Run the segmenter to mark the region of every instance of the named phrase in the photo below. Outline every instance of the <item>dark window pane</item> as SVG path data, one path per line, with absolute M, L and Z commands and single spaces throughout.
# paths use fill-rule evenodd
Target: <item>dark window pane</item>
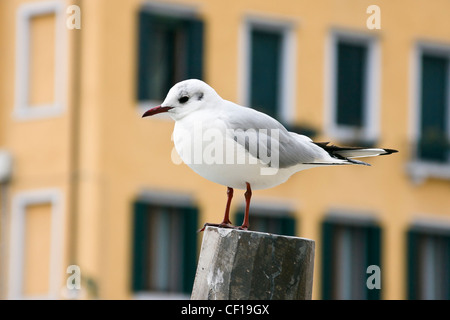
M 449 231 L 445 234 L 422 231 L 422 230 L 413 229 L 408 231 L 408 289 L 408 299 L 435 299 L 450 300 L 450 240 Z
M 204 43 L 203 39 L 204 29 L 204 23 L 199 20 L 188 20 L 185 22 L 188 36 L 187 43 L 187 54 L 185 55 L 186 63 L 186 71 L 187 73 L 186 78 L 195 79 L 203 79 L 203 57 Z
M 192 19 L 185 19 L 156 15 L 146 12 L 140 12 L 139 17 L 139 38 L 138 81 L 138 100 L 153 100 L 162 101 L 171 87 L 178 82 L 190 78 L 195 78 L 202 79 L 203 49 L 203 22 Z
M 337 47 L 337 113 L 336 118 L 339 125 L 362 127 L 364 118 L 364 109 L 366 78 L 367 49 L 365 45 L 349 44 L 340 42 Z
M 278 32 L 270 32 L 258 30 L 251 31 L 251 61 L 250 106 L 256 109 L 277 118 L 280 89 L 279 84 L 280 79 L 282 35 Z
M 250 217 L 250 230 L 261 232 L 291 236 L 295 236 L 296 220 L 292 217 L 286 214 L 275 215 L 263 214 L 252 214 Z M 239 225 L 242 223 L 244 216 L 244 212 L 241 211 L 236 214 L 233 222 L 237 225 Z
M 448 111 L 448 94 L 447 90 L 448 86 L 448 59 L 444 58 L 424 55 L 422 58 L 422 83 L 421 87 L 422 91 L 421 98 L 421 137 L 419 143 L 419 157 L 425 160 L 438 161 L 443 162 L 447 161 L 448 153 L 447 127 Z

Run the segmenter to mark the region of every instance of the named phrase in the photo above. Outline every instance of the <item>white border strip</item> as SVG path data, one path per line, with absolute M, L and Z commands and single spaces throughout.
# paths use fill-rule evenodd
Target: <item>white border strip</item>
M 152 1 L 146 1 L 141 6 L 140 10 L 145 11 L 156 14 L 164 15 L 168 15 L 172 17 L 187 18 L 193 18 L 198 17 L 199 8 L 199 4 L 191 4 L 171 3 Z
M 16 18 L 16 63 L 15 86 L 15 98 L 14 117 L 19 120 L 25 120 L 57 116 L 61 114 L 65 108 L 64 98 L 65 96 L 65 83 L 64 75 L 66 70 L 65 43 L 65 30 L 63 2 L 59 1 L 47 1 L 49 2 L 28 3 L 21 5 L 18 10 Z M 29 101 L 30 45 L 30 22 L 33 17 L 47 14 L 55 14 L 55 59 L 54 64 L 55 68 L 54 83 L 54 101 L 50 104 L 35 106 L 29 105 Z
M 363 140 L 371 142 L 377 141 L 379 137 L 380 98 L 381 62 L 381 57 L 379 41 L 376 36 L 366 34 L 362 32 L 342 30 L 332 30 L 328 38 L 325 48 L 325 99 L 325 122 L 328 135 L 344 142 L 353 142 L 356 136 L 358 140 Z M 336 116 L 337 100 L 336 102 L 337 85 L 336 81 L 337 63 L 337 45 L 340 40 L 349 43 L 367 45 L 367 59 L 365 93 L 363 125 L 361 129 L 337 124 Z

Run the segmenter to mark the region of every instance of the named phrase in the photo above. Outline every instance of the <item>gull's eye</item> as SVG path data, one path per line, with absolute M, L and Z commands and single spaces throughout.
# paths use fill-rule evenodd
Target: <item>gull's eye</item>
M 189 97 L 187 96 L 183 96 L 178 99 L 179 103 L 183 104 L 186 103 L 189 99 Z

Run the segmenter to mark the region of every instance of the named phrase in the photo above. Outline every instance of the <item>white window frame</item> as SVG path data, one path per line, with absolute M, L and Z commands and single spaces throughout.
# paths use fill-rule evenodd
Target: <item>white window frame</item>
M 356 141 L 375 142 L 379 139 L 380 100 L 381 58 L 379 41 L 376 36 L 366 34 L 354 31 L 332 30 L 329 35 L 325 49 L 325 88 L 324 92 L 326 133 L 331 137 L 343 142 L 351 143 Z M 337 46 L 340 41 L 351 44 L 363 45 L 367 47 L 367 62 L 365 75 L 366 77 L 364 92 L 365 92 L 363 105 L 364 111 L 364 116 L 362 128 L 356 128 L 352 126 L 339 125 L 336 118 L 337 112 L 337 83 L 336 79 L 337 69 Z
M 63 270 L 62 266 L 63 258 L 63 249 L 64 235 L 62 230 L 64 229 L 64 218 L 63 197 L 62 192 L 58 189 L 44 189 L 40 190 L 28 191 L 16 193 L 12 200 L 9 257 L 9 276 L 8 299 L 58 299 L 61 286 L 61 281 Z M 45 295 L 31 296 L 23 294 L 25 239 L 26 210 L 28 206 L 38 204 L 51 204 L 51 221 L 49 277 L 49 290 Z
M 282 50 L 281 57 L 282 63 L 279 78 L 281 82 L 278 106 L 279 117 L 282 122 L 289 124 L 293 123 L 293 119 L 295 119 L 296 103 L 295 88 L 296 90 L 296 72 L 297 68 L 296 57 L 297 43 L 295 34 L 295 30 L 297 22 L 293 20 L 287 20 L 261 15 L 247 15 L 244 19 L 240 32 L 239 57 L 239 103 L 245 106 L 252 107 L 250 104 L 251 56 L 251 33 L 252 29 L 280 32 L 282 36 Z
M 17 12 L 16 19 L 16 55 L 15 78 L 15 105 L 13 115 L 16 120 L 27 120 L 59 116 L 62 114 L 66 107 L 65 97 L 66 97 L 65 79 L 66 69 L 66 48 L 65 37 L 66 27 L 64 20 L 64 3 L 60 1 L 45 1 L 47 2 L 26 3 L 20 6 Z M 54 90 L 54 100 L 49 103 L 41 105 L 30 105 L 29 100 L 30 52 L 30 37 L 31 19 L 37 16 L 46 15 L 49 14 L 55 14 L 55 54 L 54 69 L 55 69 L 53 86 Z
M 410 99 L 411 111 L 409 122 L 410 120 L 409 140 L 411 143 L 413 151 L 411 160 L 407 165 L 406 169 L 412 181 L 417 184 L 421 184 L 428 178 L 436 178 L 450 180 L 450 154 L 448 154 L 448 163 L 440 163 L 419 159 L 417 156 L 417 141 L 419 141 L 421 134 L 421 116 L 422 58 L 423 54 L 429 54 L 438 56 L 449 59 L 448 70 L 448 87 L 447 92 L 450 92 L 450 44 L 445 45 L 441 44 L 432 43 L 428 41 L 420 41 L 416 44 L 412 53 L 410 70 L 411 68 Z M 450 141 L 450 109 L 447 117 L 447 137 Z M 448 96 L 448 108 L 450 108 L 450 93 Z
M 381 222 L 379 218 L 373 211 L 362 209 L 358 209 L 335 207 L 333 207 L 328 210 L 328 212 L 325 216 L 325 221 L 340 224 L 344 224 L 350 226 L 358 226 L 365 227 L 363 226 L 381 225 Z
M 420 213 L 415 213 L 414 217 L 409 226 L 410 229 L 430 234 L 437 234 L 450 235 L 450 218 L 446 217 L 442 217 L 435 213 L 433 214 L 429 212 L 422 212 Z

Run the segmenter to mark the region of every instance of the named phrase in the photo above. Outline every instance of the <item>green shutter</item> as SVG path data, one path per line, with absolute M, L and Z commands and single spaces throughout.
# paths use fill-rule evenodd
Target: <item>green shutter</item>
M 146 289 L 146 278 L 148 265 L 147 261 L 148 249 L 148 229 L 147 231 L 148 223 L 148 207 L 146 203 L 140 202 L 135 202 L 134 205 L 133 237 L 133 258 L 132 281 L 132 288 L 133 292 L 141 291 Z
M 244 217 L 244 211 L 239 211 L 234 215 L 234 219 L 231 219 L 233 225 L 239 226 L 243 223 Z M 250 219 L 249 224 L 250 222 L 250 229 L 251 227 L 251 217 L 249 217 Z
M 443 261 L 445 270 L 446 270 L 446 277 L 444 280 L 446 284 L 445 286 L 447 295 L 442 299 L 450 300 L 450 235 L 446 235 L 448 236 L 445 236 L 446 246 L 447 249 L 446 254 L 447 259 Z
M 337 46 L 337 102 L 336 117 L 338 125 L 342 125 L 359 127 L 363 126 L 364 112 L 365 89 L 366 81 L 365 77 L 366 69 L 366 63 L 367 49 L 365 45 L 349 44 L 341 42 Z
M 296 234 L 296 219 L 290 216 L 285 216 L 278 218 L 282 221 L 280 221 L 281 225 L 281 234 L 289 236 L 295 236 Z
M 187 207 L 181 210 L 183 216 L 182 220 L 183 230 L 183 265 L 183 292 L 190 294 L 192 290 L 197 266 L 197 239 L 198 235 L 197 231 L 198 227 L 198 209 L 193 207 Z
M 370 226 L 366 227 L 367 242 L 367 246 L 366 250 L 367 254 L 366 256 L 367 260 L 366 263 L 367 267 L 371 265 L 375 265 L 379 266 L 382 272 L 383 269 L 381 263 L 381 227 L 374 225 Z M 369 290 L 366 286 L 366 281 L 363 281 L 363 285 L 367 288 L 367 298 L 370 300 L 379 300 L 381 297 L 381 291 L 383 288 L 383 284 L 381 285 L 381 289 L 375 289 Z M 382 278 L 383 273 L 381 272 L 381 281 L 383 281 L 383 276 Z M 369 274 L 365 274 L 367 275 L 366 280 Z
M 175 53 L 177 35 L 182 27 L 182 24 L 179 19 L 173 17 L 153 15 L 152 20 L 153 25 L 152 29 L 153 33 L 147 38 L 151 46 L 149 56 L 151 67 L 147 75 L 150 79 L 150 86 L 148 89 L 150 99 L 160 101 L 164 100 L 169 90 L 175 83 L 175 75 L 178 61 L 176 61 L 176 51 Z
M 447 161 L 449 147 L 447 139 L 448 99 L 448 59 L 439 57 L 424 55 L 422 58 L 421 117 L 421 138 L 419 142 L 419 155 L 420 159 L 444 162 Z
M 419 298 L 417 294 L 418 290 L 417 284 L 418 286 L 418 253 L 419 233 L 415 230 L 410 229 L 407 233 L 407 296 L 409 300 L 414 300 Z
M 188 20 L 186 24 L 185 23 L 188 37 L 186 54 L 187 62 L 187 71 L 186 78 L 193 79 L 203 79 L 203 61 L 204 39 L 204 24 L 201 20 Z
M 154 35 L 154 19 L 151 13 L 140 11 L 138 15 L 138 46 L 137 73 L 138 77 L 137 82 L 137 97 L 138 101 L 147 100 L 151 99 L 150 95 L 151 81 L 150 77 L 152 70 L 153 52 L 151 46 L 151 40 Z
M 138 101 L 153 100 L 162 101 L 173 84 L 175 55 L 175 34 L 180 25 L 179 19 L 163 16 L 156 15 L 148 12 L 142 11 L 139 15 L 138 62 Z
M 146 100 L 163 100 L 171 87 L 177 82 L 185 79 L 192 78 L 203 79 L 203 22 L 195 19 L 182 19 L 174 17 L 157 15 L 148 12 L 140 11 L 138 18 L 138 66 L 137 97 L 139 101 Z
M 333 298 L 333 245 L 335 228 L 335 224 L 328 221 L 324 221 L 322 225 L 322 282 L 322 299 L 329 300 Z
M 281 57 L 282 35 L 278 32 L 273 32 L 254 30 L 251 33 L 251 61 L 250 106 L 271 116 L 277 117 L 280 91 Z
M 262 215 L 252 216 L 250 211 L 250 230 L 261 232 L 270 232 L 274 234 L 284 235 L 291 236 L 295 236 L 296 226 L 296 219 L 290 216 L 286 215 Z M 234 225 L 240 226 L 242 224 L 244 217 L 244 211 L 239 211 L 234 215 L 234 219 L 231 220 L 234 221 Z M 252 221 L 257 221 L 253 224 Z

